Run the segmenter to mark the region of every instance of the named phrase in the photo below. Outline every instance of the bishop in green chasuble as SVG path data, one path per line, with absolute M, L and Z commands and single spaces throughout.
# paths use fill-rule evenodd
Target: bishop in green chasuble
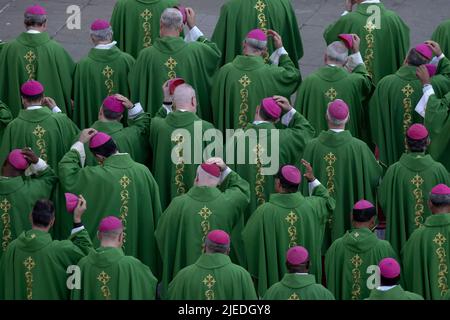
M 432 36 L 432 40 L 433 40 L 440 44 L 443 51 L 447 56 L 450 55 L 450 19 L 446 20 L 440 24 L 434 32 Z

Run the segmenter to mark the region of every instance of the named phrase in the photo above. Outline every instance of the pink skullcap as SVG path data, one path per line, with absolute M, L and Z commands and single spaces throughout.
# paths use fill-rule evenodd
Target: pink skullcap
M 220 245 L 229 245 L 230 243 L 230 238 L 228 234 L 225 231 L 221 230 L 214 230 L 210 232 L 209 232 L 207 236 L 207 239 L 210 240 L 210 241 Z
M 433 64 L 425 64 L 426 69 L 427 68 L 429 76 L 432 77 L 436 74 L 437 70 L 437 66 Z
M 348 49 L 351 49 L 353 46 L 353 35 L 351 34 L 340 34 L 338 37 L 345 45 Z
M 215 165 L 217 164 L 211 164 L 203 163 L 200 165 L 203 170 L 204 171 L 209 174 L 215 177 L 220 177 L 221 173 L 219 166 Z
M 406 134 L 410 139 L 417 140 L 422 140 L 428 137 L 429 134 L 428 131 L 424 125 L 420 124 L 412 124 L 408 129 Z
M 295 266 L 298 265 L 303 264 L 308 261 L 309 256 L 308 252 L 304 247 L 300 246 L 294 246 L 287 251 L 286 257 L 286 261 L 290 264 Z
M 179 6 L 175 6 L 173 7 L 177 9 L 181 12 L 183 20 L 183 24 L 186 24 L 187 20 L 187 16 L 186 9 L 184 6 L 177 5 Z
M 89 147 L 92 148 L 96 148 L 101 146 L 110 140 L 112 138 L 107 134 L 102 132 L 98 132 L 92 137 L 89 143 Z
M 46 15 L 47 13 L 45 9 L 41 6 L 38 5 L 28 6 L 25 12 L 26 14 L 37 15 Z
M 344 101 L 340 99 L 337 99 L 332 102 L 329 103 L 328 108 L 328 114 L 333 118 L 337 120 L 346 120 L 349 114 L 349 110 L 348 106 Z
M 274 119 L 278 119 L 281 116 L 282 110 L 281 108 L 276 101 L 276 100 L 271 97 L 267 98 L 264 98 L 261 103 L 261 108 L 265 111 L 267 115 Z
M 18 170 L 24 170 L 28 168 L 29 167 L 29 163 L 26 159 L 22 153 L 20 149 L 14 149 L 9 153 L 8 157 L 8 161 L 12 166 Z
M 443 184 L 439 184 L 432 188 L 431 193 L 437 195 L 450 195 L 450 189 L 447 185 Z
M 423 56 L 428 59 L 432 59 L 433 55 L 433 51 L 430 45 L 426 44 L 427 43 L 423 43 L 418 45 L 415 47 L 415 50 Z
M 253 29 L 247 34 L 246 38 L 248 39 L 252 39 L 260 41 L 267 41 L 267 35 L 260 29 Z
M 356 202 L 353 208 L 355 210 L 364 210 L 372 208 L 374 208 L 374 205 L 370 202 L 366 200 L 358 200 L 360 201 Z
M 21 93 L 24 95 L 29 96 L 33 96 L 41 94 L 44 92 L 44 88 L 42 84 L 39 82 L 34 80 L 30 80 L 22 84 L 21 89 Z
M 177 87 L 180 85 L 185 83 L 185 80 L 181 78 L 175 78 L 170 80 L 168 85 L 169 87 L 169 94 L 172 95 L 173 95 L 176 88 Z
M 125 108 L 122 102 L 113 95 L 106 97 L 103 102 L 103 107 L 113 112 L 120 113 L 122 113 L 125 109 Z
M 122 221 L 118 218 L 114 216 L 108 216 L 104 218 L 103 218 L 100 223 L 98 229 L 99 232 L 104 232 L 116 230 L 121 229 L 123 228 Z
M 281 169 L 281 174 L 285 180 L 292 184 L 296 185 L 300 184 L 302 177 L 301 179 L 301 174 L 300 170 L 296 167 L 292 165 L 284 165 Z
M 70 193 L 65 193 L 66 206 L 67 212 L 72 213 L 73 213 L 78 203 L 78 196 L 74 194 Z
M 395 259 L 391 258 L 384 258 L 379 262 L 380 274 L 385 278 L 392 279 L 398 277 L 400 274 L 401 269 L 399 264 Z
M 107 29 L 111 26 L 110 25 L 108 21 L 100 19 L 96 19 L 91 25 L 91 30 L 94 31 L 102 30 Z

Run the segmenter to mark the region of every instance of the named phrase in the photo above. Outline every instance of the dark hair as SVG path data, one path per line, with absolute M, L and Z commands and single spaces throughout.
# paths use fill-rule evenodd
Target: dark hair
M 273 122 L 277 120 L 278 119 L 273 117 L 265 111 L 262 107 L 261 105 L 260 109 L 259 114 L 261 118 L 265 121 L 268 121 Z
M 36 95 L 26 95 L 22 93 L 21 96 L 26 100 L 31 101 L 35 101 L 40 100 L 44 98 L 44 93 L 43 93 Z
M 359 222 L 367 222 L 373 217 L 376 215 L 376 209 L 377 208 L 373 207 L 371 208 L 370 208 L 362 210 L 357 210 L 353 209 L 353 215 L 352 213 L 353 219 L 354 221 Z
M 106 119 L 107 118 L 109 120 L 119 120 L 122 115 L 122 113 L 120 112 L 115 112 L 108 109 L 104 107 L 103 108 L 103 113 Z
M 31 27 L 36 26 L 40 27 L 44 25 L 47 21 L 47 15 L 37 15 L 26 13 L 24 15 L 24 23 L 26 27 Z
M 304 273 L 307 269 L 308 271 L 310 263 L 309 260 L 305 263 L 300 265 L 293 265 L 286 261 L 286 267 L 289 273 Z
M 398 284 L 400 280 L 400 275 L 394 278 L 387 278 L 380 275 L 380 285 L 385 286 L 393 286 Z
M 429 198 L 430 202 L 436 207 L 442 207 L 449 206 L 450 204 L 450 195 L 439 195 L 430 193 Z
M 417 67 L 428 63 L 430 61 L 419 53 L 417 51 L 415 48 L 412 48 L 409 52 L 407 58 L 408 64 L 412 66 L 416 66 Z
M 55 210 L 54 206 L 52 201 L 45 199 L 41 199 L 36 202 L 33 208 L 32 213 L 32 221 L 34 225 L 42 227 L 48 227 L 52 219 L 54 218 Z
M 221 245 L 213 242 L 206 238 L 205 241 L 205 245 L 208 249 L 214 253 L 221 253 L 225 254 L 228 250 L 230 247 L 230 245 Z
M 298 192 L 299 185 L 297 184 L 293 184 L 285 179 L 283 175 L 282 176 L 281 171 L 284 166 L 285 165 L 281 166 L 276 175 L 276 178 L 278 178 L 280 182 L 282 188 L 288 193 L 293 193 Z
M 427 148 L 428 144 L 428 137 L 425 138 L 420 140 L 414 140 L 408 137 L 406 137 L 407 144 L 411 152 L 425 152 Z
M 104 144 L 98 147 L 94 148 L 90 148 L 90 150 L 95 156 L 95 154 L 103 156 L 107 158 L 117 152 L 117 146 L 113 139 L 112 138 L 109 140 Z

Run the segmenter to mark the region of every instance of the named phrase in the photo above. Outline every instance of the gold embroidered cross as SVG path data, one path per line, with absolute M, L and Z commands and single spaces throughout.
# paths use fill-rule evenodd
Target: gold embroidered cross
M 109 282 L 111 278 L 106 272 L 103 271 L 98 275 L 97 280 L 99 281 L 104 285 Z
M 111 67 L 107 66 L 103 69 L 103 71 L 102 72 L 105 77 L 109 78 L 113 75 L 114 71 Z
M 28 62 L 29 63 L 31 64 L 36 58 L 36 56 L 34 52 L 33 51 L 29 51 L 24 57 Z
M 0 208 L 2 211 L 7 212 L 10 210 L 11 206 L 10 202 L 5 198 L 0 204 Z
M 327 154 L 324 158 L 325 161 L 330 165 L 332 165 L 337 159 L 335 155 L 331 152 Z
M 376 28 L 375 24 L 372 23 L 372 21 L 367 21 L 367 24 L 363 27 L 365 28 L 367 32 L 372 33 Z
M 419 188 L 422 185 L 424 181 L 422 177 L 419 175 L 417 173 L 411 181 L 411 183 L 415 185 L 417 187 L 415 188 Z
M 178 134 L 174 136 L 171 141 L 177 143 L 182 143 L 184 139 L 183 140 L 183 135 L 179 134 Z
M 171 57 L 169 57 L 169 59 L 165 62 L 165 66 L 171 70 L 173 70 L 177 64 L 176 60 Z
M 35 261 L 32 258 L 31 256 L 29 257 L 24 261 L 24 266 L 28 269 L 26 270 L 30 270 L 34 268 L 36 264 L 35 265 Z
M 295 293 L 294 293 L 287 299 L 290 300 L 300 300 L 300 297 Z
M 254 8 L 258 11 L 260 12 L 264 11 L 264 10 L 266 6 L 266 5 L 262 0 L 258 0 L 256 3 L 255 7 Z
M 203 218 L 201 219 L 204 219 L 205 220 L 209 218 L 209 217 L 212 213 L 210 209 L 205 206 L 197 213 Z
M 216 282 L 216 281 L 212 275 L 210 274 L 208 274 L 203 280 L 202 282 L 210 289 L 213 287 Z
M 37 125 L 35 129 L 32 133 L 40 139 L 45 135 L 46 131 L 44 128 L 39 125 Z
M 119 182 L 123 189 L 127 188 L 127 186 L 131 183 L 131 179 L 125 175 L 120 179 L 120 181 Z
M 359 237 L 359 233 L 357 232 L 355 232 L 354 235 L 356 238 Z
M 250 85 L 251 81 L 247 75 L 245 73 L 239 80 L 240 84 L 245 88 Z
M 325 92 L 325 96 L 331 100 L 331 101 L 335 100 L 337 96 L 337 92 L 336 89 L 332 88 L 330 88 Z
M 446 242 L 446 238 L 440 233 L 438 233 L 435 237 L 433 241 L 434 242 L 439 246 L 441 246 Z
M 362 263 L 362 260 L 358 254 L 356 254 L 356 255 L 352 257 L 351 262 L 357 269 Z
M 147 21 L 150 18 L 152 18 L 152 14 L 150 10 L 149 9 L 145 9 L 141 14 L 140 16 L 145 20 Z
M 292 211 L 286 216 L 287 217 L 285 219 L 288 223 L 292 225 L 296 223 L 298 220 L 298 218 L 296 214 Z
M 402 91 L 406 97 L 410 97 L 414 92 L 414 90 L 410 84 L 408 83 L 402 90 Z

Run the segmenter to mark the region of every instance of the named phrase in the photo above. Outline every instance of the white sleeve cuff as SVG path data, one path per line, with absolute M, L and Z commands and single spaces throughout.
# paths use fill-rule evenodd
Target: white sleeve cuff
M 56 107 L 52 108 L 52 112 L 57 113 L 61 113 L 62 111 L 58 106 L 54 106 Z
M 46 162 L 42 159 L 40 157 L 38 161 L 36 164 L 32 164 L 25 170 L 25 174 L 26 176 L 30 176 L 36 174 L 45 170 L 48 166 Z
M 185 42 L 193 42 L 197 41 L 199 37 L 204 36 L 204 35 L 201 31 L 197 26 L 195 26 L 186 34 L 185 38 Z
M 166 110 L 167 114 L 171 113 L 173 111 L 172 109 L 172 105 L 166 105 L 164 104 L 162 105 L 165 110 Z
M 139 114 L 143 112 L 143 109 L 140 103 L 139 102 L 135 104 L 134 107 L 128 110 L 128 118 L 131 119 L 136 118 Z
M 443 52 L 440 56 L 437 56 L 433 57 L 433 58 L 430 62 L 430 64 L 436 65 L 437 66 L 442 59 L 446 57 L 445 56 Z
M 81 227 L 74 228 L 72 229 L 71 234 L 72 235 L 85 229 L 85 227 L 83 226 L 79 226 Z
M 279 48 L 273 52 L 269 59 L 273 65 L 277 65 L 279 64 L 279 60 L 282 55 L 288 55 L 288 52 L 284 49 L 286 48 L 282 47 L 280 48 Z
M 317 179 L 316 179 L 313 181 L 308 183 L 309 195 L 311 196 L 313 192 L 314 189 L 321 184 L 319 180 Z
M 296 111 L 293 107 L 292 109 L 281 117 L 281 123 L 286 126 L 288 126 L 291 121 L 293 117 L 296 112 Z
M 220 178 L 220 185 L 225 179 L 232 171 L 229 167 L 228 167 L 223 171 L 222 172 Z
M 423 88 L 423 95 L 419 101 L 415 108 L 415 111 L 424 118 L 425 118 L 426 108 L 429 98 L 431 95 L 435 94 L 433 87 L 430 85 L 425 85 Z
M 358 52 L 349 56 L 346 65 L 348 70 L 351 72 L 359 65 L 364 64 L 364 62 L 360 52 Z
M 346 10 L 340 15 L 343 16 L 344 16 L 348 14 L 350 12 Z
M 82 142 L 78 141 L 72 145 L 71 150 L 76 150 L 79 154 L 80 159 L 81 167 L 84 167 L 86 158 L 86 155 L 84 145 Z

